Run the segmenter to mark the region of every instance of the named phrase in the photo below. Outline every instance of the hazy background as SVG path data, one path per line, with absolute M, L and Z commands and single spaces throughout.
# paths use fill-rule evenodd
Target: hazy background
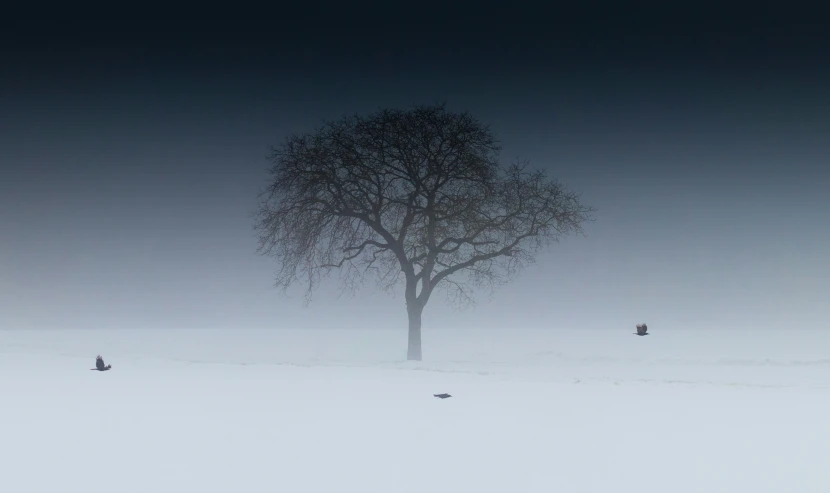
M 367 288 L 355 298 L 337 298 L 338 284 L 325 285 L 310 308 L 303 308 L 299 291 L 287 299 L 272 287 L 273 262 L 257 255 L 250 214 L 267 179 L 267 149 L 291 132 L 305 132 L 324 119 L 391 106 L 447 101 L 451 109 L 469 110 L 491 125 L 502 141 L 504 161 L 525 157 L 582 193 L 585 202 L 598 208 L 597 221 L 587 226 L 587 238 L 568 238 L 489 301 L 484 293 L 477 308 L 457 313 L 434 298 L 425 311 L 424 327 L 628 327 L 645 320 L 656 330 L 710 326 L 737 328 L 796 326 L 826 328 L 830 312 L 830 197 L 830 105 L 827 31 L 808 13 L 745 11 L 694 12 L 618 10 L 520 12 L 514 8 L 486 7 L 474 15 L 461 8 L 360 14 L 318 8 L 308 13 L 283 11 L 263 21 L 154 23 L 107 21 L 94 25 L 21 22 L 2 30 L 0 68 L 0 328 L 373 327 L 404 331 L 404 300 Z

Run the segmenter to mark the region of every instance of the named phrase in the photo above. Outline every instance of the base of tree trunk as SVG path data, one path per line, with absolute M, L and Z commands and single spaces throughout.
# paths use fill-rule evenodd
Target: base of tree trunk
M 421 331 L 422 309 L 411 309 L 408 314 L 409 317 L 407 361 L 422 361 L 422 348 Z
M 407 355 L 407 360 L 410 361 L 421 361 L 422 359 L 422 354 L 420 348 L 411 348 L 411 346 L 408 350 Z

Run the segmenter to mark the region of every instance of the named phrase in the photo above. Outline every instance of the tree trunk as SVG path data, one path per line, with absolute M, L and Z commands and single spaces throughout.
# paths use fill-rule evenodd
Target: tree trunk
M 414 361 L 421 361 L 422 357 L 421 332 L 421 321 L 423 308 L 413 303 L 413 305 L 407 308 L 409 321 L 408 338 L 408 343 L 407 360 Z

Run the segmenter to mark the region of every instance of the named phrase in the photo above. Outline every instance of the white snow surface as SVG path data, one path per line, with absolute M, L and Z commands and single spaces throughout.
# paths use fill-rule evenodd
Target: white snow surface
M 830 480 L 830 331 L 783 329 L 775 331 L 724 330 L 672 331 L 650 327 L 651 336 L 637 337 L 632 330 L 424 330 L 424 362 L 404 362 L 405 330 L 106 330 L 0 331 L 0 491 L 49 493 L 282 492 L 361 493 L 682 492 L 829 492 Z M 98 353 L 114 368 L 108 372 L 89 371 Z M 454 397 L 442 401 L 431 396 L 445 391 Z

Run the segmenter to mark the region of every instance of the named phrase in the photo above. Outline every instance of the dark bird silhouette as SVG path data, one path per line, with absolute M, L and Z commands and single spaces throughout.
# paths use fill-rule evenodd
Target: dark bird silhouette
M 98 355 L 96 358 L 96 368 L 89 370 L 106 371 L 110 369 L 111 369 L 111 365 L 105 365 L 102 356 Z
M 637 334 L 638 336 L 642 336 L 649 335 L 647 332 L 648 328 L 646 324 L 644 323 L 642 324 L 637 324 L 636 329 L 637 327 Z
M 451 395 L 446 393 L 441 393 L 443 394 L 434 394 L 434 397 L 442 399 L 447 399 L 445 398 L 453 397 Z

